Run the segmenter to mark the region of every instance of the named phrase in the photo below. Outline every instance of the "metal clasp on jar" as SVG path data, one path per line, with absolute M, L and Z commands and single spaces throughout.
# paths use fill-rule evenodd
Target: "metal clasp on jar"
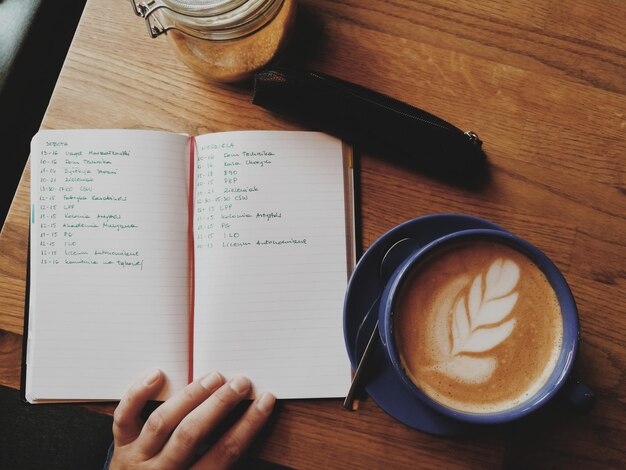
M 153 39 L 168 31 L 174 29 L 185 32 L 172 23 L 170 24 L 165 24 L 166 15 L 156 14 L 160 10 L 167 10 L 175 14 L 190 17 L 196 17 L 193 13 L 182 12 L 175 10 L 168 6 L 156 0 L 149 0 L 145 1 L 141 0 L 130 0 L 130 2 L 136 15 L 144 18 L 149 34 Z
M 134 0 L 130 0 L 130 2 L 136 15 L 144 18 L 149 34 L 153 39 L 175 27 L 172 25 L 163 25 L 160 19 L 152 15 L 157 11 L 162 8 L 170 9 L 166 6 L 161 4 L 157 4 L 155 0 L 148 1 Z
M 171 15 L 177 16 L 180 18 L 206 18 L 207 12 L 182 11 L 171 7 L 158 0 L 130 0 L 131 5 L 135 14 L 140 17 L 144 18 L 150 37 L 155 38 L 162 34 L 174 29 L 199 39 L 206 39 L 200 34 L 196 34 L 188 29 L 182 29 L 171 19 Z M 209 16 L 216 16 L 233 10 L 245 3 L 248 0 L 235 0 L 231 2 L 224 2 L 210 8 Z M 257 16 L 264 13 L 272 8 L 266 8 L 257 13 Z M 168 10 L 170 14 L 164 14 Z

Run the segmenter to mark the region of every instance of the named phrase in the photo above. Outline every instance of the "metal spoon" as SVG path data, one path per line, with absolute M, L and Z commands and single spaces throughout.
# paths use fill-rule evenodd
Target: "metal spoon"
M 420 248 L 420 244 L 414 239 L 409 238 L 405 238 L 400 240 L 390 247 L 384 255 L 380 265 L 379 274 L 379 279 L 383 288 L 388 282 L 396 268 L 411 254 Z M 369 358 L 379 338 L 379 322 L 377 318 L 363 354 L 360 359 L 349 390 L 343 404 L 344 408 L 354 411 L 358 408 L 358 402 L 357 398 L 360 394 L 362 386 L 364 371 Z M 381 291 L 368 310 L 361 325 L 357 334 L 355 343 L 358 343 L 358 339 L 361 333 L 361 329 L 374 308 L 378 305 L 382 293 Z

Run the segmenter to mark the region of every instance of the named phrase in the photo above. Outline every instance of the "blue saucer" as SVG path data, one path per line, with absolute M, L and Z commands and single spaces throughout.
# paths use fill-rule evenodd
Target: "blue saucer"
M 344 338 L 351 363 L 354 369 L 364 350 L 378 315 L 377 309 L 373 309 L 368 318 L 363 318 L 384 288 L 379 278 L 379 270 L 383 256 L 392 245 L 403 238 L 413 238 L 423 246 L 444 235 L 461 230 L 482 228 L 506 231 L 500 227 L 490 222 L 470 216 L 454 214 L 438 214 L 413 219 L 394 228 L 378 239 L 359 260 L 348 286 L 344 304 Z M 371 365 L 366 372 L 366 389 L 371 398 L 388 414 L 405 424 L 415 429 L 434 434 L 451 436 L 466 433 L 469 429 L 476 430 L 476 425 L 469 425 L 438 413 L 413 396 L 394 370 L 379 340 L 371 356 Z

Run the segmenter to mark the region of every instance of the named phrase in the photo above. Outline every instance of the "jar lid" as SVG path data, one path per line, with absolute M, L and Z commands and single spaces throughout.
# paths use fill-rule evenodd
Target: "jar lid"
M 177 27 L 190 34 L 199 33 L 208 33 L 221 35 L 223 39 L 227 39 L 251 33 L 258 29 L 271 19 L 281 5 L 283 1 L 271 0 L 161 0 L 166 9 L 162 10 L 162 14 L 172 20 Z M 221 37 L 214 37 L 215 40 Z
M 190 14 L 194 16 L 212 16 L 221 14 L 232 10 L 247 2 L 247 0 L 162 0 L 162 2 L 175 12 L 182 14 Z
M 285 0 L 150 0 L 147 4 L 146 0 L 131 0 L 131 4 L 136 15 L 144 18 L 150 36 L 154 38 L 170 30 L 178 30 L 196 38 L 212 40 L 226 40 L 240 38 L 253 33 L 267 24 L 278 12 Z

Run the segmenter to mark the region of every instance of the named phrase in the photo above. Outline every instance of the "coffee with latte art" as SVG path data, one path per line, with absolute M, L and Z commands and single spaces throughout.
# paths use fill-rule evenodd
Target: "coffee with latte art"
M 396 346 L 402 365 L 410 379 L 426 394 L 444 406 L 468 413 L 492 413 L 510 409 L 532 398 L 547 381 L 555 366 L 561 349 L 563 323 L 558 299 L 545 275 L 531 260 L 519 251 L 500 242 L 485 239 L 459 242 L 439 249 L 415 266 L 403 283 L 394 304 L 393 329 Z

